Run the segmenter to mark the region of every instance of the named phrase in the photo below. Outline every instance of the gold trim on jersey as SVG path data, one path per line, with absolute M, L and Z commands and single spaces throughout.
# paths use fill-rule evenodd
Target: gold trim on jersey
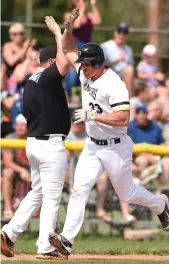
M 130 111 L 130 107 L 123 107 L 115 109 L 111 112 L 125 111 Z

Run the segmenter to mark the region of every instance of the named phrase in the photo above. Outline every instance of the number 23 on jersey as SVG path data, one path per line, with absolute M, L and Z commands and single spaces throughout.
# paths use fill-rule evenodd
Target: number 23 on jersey
M 99 104 L 93 104 L 92 102 L 90 103 L 89 104 L 89 105 L 91 109 L 92 110 L 96 110 L 97 113 L 102 113 L 103 112 L 101 106 L 100 108 Z

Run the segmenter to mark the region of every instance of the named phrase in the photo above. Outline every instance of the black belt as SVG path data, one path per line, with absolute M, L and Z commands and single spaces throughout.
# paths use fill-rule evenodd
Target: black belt
M 38 136 L 34 138 L 38 139 L 36 140 L 49 140 L 50 136 Z M 62 136 L 62 141 L 64 141 L 66 137 L 64 136 Z
M 99 140 L 92 137 L 89 137 L 91 140 L 92 141 L 97 145 L 108 145 L 109 141 L 111 143 L 112 140 L 114 143 L 115 144 L 117 144 L 121 142 L 121 139 L 119 138 L 114 138 L 107 140 Z

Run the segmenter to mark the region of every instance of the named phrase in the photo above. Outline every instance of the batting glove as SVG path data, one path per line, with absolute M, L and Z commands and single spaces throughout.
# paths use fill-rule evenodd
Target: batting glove
M 79 109 L 77 111 L 76 109 L 74 114 L 76 121 L 74 123 L 86 122 L 90 121 L 95 120 L 96 111 L 95 110 Z

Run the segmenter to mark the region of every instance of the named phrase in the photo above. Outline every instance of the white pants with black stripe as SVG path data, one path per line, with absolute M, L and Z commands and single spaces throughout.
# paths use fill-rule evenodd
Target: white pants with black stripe
M 20 205 L 18 209 L 9 223 L 2 228 L 3 230 L 13 242 L 14 242 L 19 234 L 25 230 L 34 212 L 42 205 L 40 215 L 40 221 L 39 238 L 37 242 L 38 249 L 38 253 L 47 253 L 52 251 L 55 249 L 49 244 L 48 237 L 50 232 L 54 232 L 56 225 L 57 215 L 62 193 L 67 165 L 67 159 L 65 150 L 64 143 L 61 136 L 55 135 L 57 136 L 51 136 L 49 140 L 39 140 L 30 137 L 27 139 L 26 150 L 27 155 L 31 169 L 31 173 L 32 189 L 23 200 Z
M 102 173 L 106 170 L 109 176 L 111 182 L 120 200 L 130 203 L 148 207 L 153 212 L 158 215 L 161 214 L 164 209 L 165 204 L 164 197 L 160 195 L 155 195 L 148 191 L 144 188 L 142 186 L 134 184 L 132 178 L 132 173 L 131 169 L 132 165 L 132 150 L 133 144 L 131 138 L 127 136 L 122 137 L 120 143 L 116 144 L 113 143 L 113 140 L 106 146 L 97 145 L 88 138 L 85 145 L 78 162 L 75 173 L 74 183 L 71 196 L 69 202 L 68 206 L 66 219 L 62 234 L 67 240 L 73 243 L 74 239 L 80 230 L 84 219 L 85 208 L 91 189 L 94 185 Z

